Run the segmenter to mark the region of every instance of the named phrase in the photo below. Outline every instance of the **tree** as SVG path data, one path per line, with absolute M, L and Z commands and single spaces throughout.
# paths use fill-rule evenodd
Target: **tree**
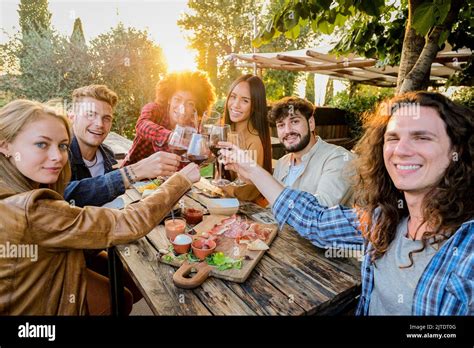
M 315 102 L 315 90 L 314 77 L 315 79 L 314 73 L 308 73 L 306 79 L 305 98 L 306 99 L 312 103 L 314 104 Z
M 334 80 L 331 78 L 329 78 L 326 86 L 326 90 L 324 104 L 322 105 L 328 105 L 333 96 L 334 92 Z
M 260 12 L 264 0 L 189 0 L 188 7 L 194 13 L 186 13 L 178 20 L 177 25 L 190 32 L 188 39 L 191 48 L 197 50 L 197 64 L 199 69 L 207 71 L 214 85 L 219 96 L 225 95 L 230 83 L 241 74 L 232 63 L 224 58 L 232 52 L 245 52 L 250 50 L 253 31 L 252 15 Z
M 312 30 L 327 34 L 338 33 L 339 41 L 333 52 L 343 54 L 351 51 L 366 57 L 379 59 L 379 65 L 396 64 L 400 65 L 397 87 L 399 93 L 426 88 L 428 84 L 429 71 L 438 51 L 443 48 L 446 41 L 455 49 L 467 45 L 473 49 L 474 36 L 472 20 L 473 1 L 449 0 L 403 0 L 399 2 L 385 2 L 381 0 L 365 1 L 325 0 L 301 2 L 294 0 L 284 0 L 284 4 L 278 11 L 274 11 L 272 17 L 264 28 L 260 30 L 258 37 L 253 43 L 258 46 L 275 39 L 283 33 L 294 37 L 300 35 L 301 28 L 310 26 Z
M 22 36 L 32 31 L 39 33 L 45 32 L 50 29 L 51 21 L 51 14 L 48 9 L 48 0 L 21 0 L 19 6 L 19 22 L 22 34 Z
M 86 43 L 80 18 L 76 18 L 74 23 L 73 30 L 70 40 L 71 42 L 72 43 L 78 46 L 86 46 Z
M 93 80 L 92 67 L 90 56 L 84 47 L 77 47 L 66 38 L 52 31 L 48 31 L 41 34 L 31 31 L 20 39 L 18 36 L 5 45 L 6 55 L 5 61 L 9 64 L 8 78 L 1 81 L 0 88 L 11 93 L 16 97 L 22 97 L 42 101 L 46 101 L 53 98 L 62 98 L 66 100 L 70 99 L 70 94 L 72 90 Z M 21 64 L 14 69 L 10 66 L 20 60 Z
M 89 47 L 87 46 L 83 31 L 82 23 L 80 18 L 76 18 L 73 27 L 72 33 L 68 43 L 65 44 L 65 56 L 64 61 L 67 62 L 67 66 L 64 72 L 65 88 L 67 92 L 67 99 L 70 99 L 70 92 L 74 89 L 89 84 L 97 78 L 97 71 L 94 70 L 92 56 Z
M 97 78 L 96 82 L 105 84 L 119 95 L 119 101 L 115 111 L 113 130 L 130 138 L 134 137 L 134 128 L 142 106 L 148 102 L 154 100 L 155 85 L 166 72 L 167 68 L 165 58 L 161 48 L 152 42 L 148 36 L 147 31 L 142 31 L 132 28 L 126 28 L 120 22 L 116 27 L 92 40 L 90 49 L 95 70 L 94 74 Z
M 190 47 L 198 51 L 197 60 L 198 68 L 202 70 L 207 71 L 216 89 L 219 96 L 225 95 L 232 81 L 242 73 L 233 64 L 225 58 L 231 53 L 252 52 L 251 42 L 253 37 L 253 16 L 258 15 L 258 21 L 265 21 L 268 15 L 268 11 L 265 7 L 267 2 L 263 0 L 210 0 L 200 1 L 192 0 L 188 2 L 188 7 L 194 12 L 183 15 L 177 24 L 191 33 L 188 37 Z M 267 70 L 263 72 L 263 79 L 267 88 L 267 95 L 269 99 L 277 99 L 293 93 L 295 82 L 298 77 L 298 73 Z M 260 48 L 258 52 L 273 52 L 281 50 L 289 50 L 301 48 L 315 35 L 305 35 L 293 40 L 284 37 L 268 43 Z M 277 2 L 270 2 L 270 9 L 278 6 Z M 309 30 L 303 30 L 307 34 Z

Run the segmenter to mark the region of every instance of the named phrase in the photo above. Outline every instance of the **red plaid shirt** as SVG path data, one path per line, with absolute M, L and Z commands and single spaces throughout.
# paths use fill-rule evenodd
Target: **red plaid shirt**
M 131 148 L 123 162 L 121 167 L 135 163 L 145 158 L 158 151 L 165 151 L 169 152 L 167 144 L 168 137 L 172 131 L 169 128 L 169 117 L 165 106 L 153 102 L 148 104 L 147 104 L 142 108 L 140 116 L 137 121 L 136 128 L 136 134 Z

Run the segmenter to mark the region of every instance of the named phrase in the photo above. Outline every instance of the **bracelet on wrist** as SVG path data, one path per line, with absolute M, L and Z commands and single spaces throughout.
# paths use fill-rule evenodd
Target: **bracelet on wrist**
M 128 168 L 130 171 L 132 175 L 134 182 L 135 182 L 139 181 L 138 177 L 135 172 L 132 166 L 129 166 Z
M 129 169 L 127 166 L 123 168 L 124 170 L 125 175 L 130 184 L 133 184 L 135 182 L 132 177 L 129 171 Z

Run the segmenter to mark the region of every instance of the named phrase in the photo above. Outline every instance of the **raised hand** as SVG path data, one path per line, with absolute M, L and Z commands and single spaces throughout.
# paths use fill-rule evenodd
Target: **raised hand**
M 251 157 L 249 152 L 239 148 L 235 145 L 228 142 L 219 142 L 219 146 L 222 147 L 220 154 L 226 170 L 230 170 L 234 171 L 238 173 L 241 179 L 247 182 L 252 182 L 251 176 L 258 166 L 255 160 Z
M 133 171 L 136 175 L 138 180 L 151 179 L 155 178 L 159 176 L 170 176 L 175 173 L 178 169 L 180 162 L 181 157 L 175 154 L 160 151 L 155 153 L 144 159 L 132 165 Z

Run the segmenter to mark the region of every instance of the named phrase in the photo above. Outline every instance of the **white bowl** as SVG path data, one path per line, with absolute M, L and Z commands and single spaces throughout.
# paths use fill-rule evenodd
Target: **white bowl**
M 207 208 L 211 215 L 226 215 L 230 216 L 238 212 L 239 207 L 239 203 L 238 199 L 234 198 L 221 198 L 219 199 L 208 199 Z

